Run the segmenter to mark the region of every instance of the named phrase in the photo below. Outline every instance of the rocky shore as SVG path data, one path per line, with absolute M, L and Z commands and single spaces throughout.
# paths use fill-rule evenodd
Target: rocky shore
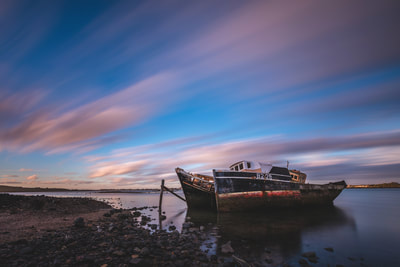
M 193 229 L 191 222 L 185 223 L 183 232 L 145 229 L 142 225 L 150 222 L 149 218 L 142 216 L 140 210 L 118 210 L 112 209 L 104 203 L 88 199 L 74 198 L 28 197 L 7 195 L 1 194 L 0 199 L 0 212 L 3 218 L 8 216 L 8 224 L 12 224 L 11 218 L 16 215 L 24 216 L 20 220 L 33 222 L 32 217 L 39 218 L 43 215 L 56 220 L 64 216 L 74 216 L 74 221 L 68 220 L 66 224 L 48 228 L 38 233 L 35 225 L 25 229 L 28 232 L 36 231 L 37 235 L 27 235 L 23 238 L 19 235 L 14 235 L 6 224 L 6 220 L 2 220 L 0 224 L 2 235 L 0 246 L 0 266 L 144 266 L 192 266 L 233 265 L 233 262 L 219 260 L 215 257 L 208 257 L 199 249 L 200 243 L 207 236 L 199 229 Z M 96 213 L 98 217 L 85 218 L 80 216 L 87 212 Z M 2 238 L 11 234 L 15 238 L 7 240 Z
M 86 198 L 58 198 L 42 196 L 27 196 L 0 194 L 0 243 L 16 241 L 20 239 L 30 239 L 38 237 L 49 231 L 60 229 L 70 226 L 77 217 L 82 217 L 86 220 L 96 220 L 102 216 L 107 211 L 112 208 L 105 203 Z
M 148 210 L 156 210 L 157 207 L 143 207 L 126 210 L 111 208 L 107 203 L 85 198 L 59 198 L 40 196 L 21 196 L 0 194 L 0 266 L 97 266 L 101 267 L 120 266 L 299 266 L 306 267 L 321 263 L 320 257 L 335 257 L 335 250 L 331 247 L 325 247 L 323 252 L 306 251 L 291 259 L 285 258 L 276 248 L 267 246 L 261 242 L 257 246 L 240 236 L 240 231 L 235 228 L 235 234 L 223 237 L 217 226 L 207 221 L 198 221 L 187 216 L 182 226 L 182 231 L 178 232 L 173 224 L 168 224 L 167 229 L 161 231 L 154 221 L 166 219 L 163 214 L 157 219 L 146 216 Z M 225 225 L 222 217 L 220 221 L 225 231 L 229 231 L 229 224 Z M 268 237 L 279 229 L 270 228 Z M 355 257 L 349 258 L 351 265 L 357 262 Z M 358 262 L 363 266 L 363 259 Z M 338 263 L 332 266 L 343 266 Z M 233 219 L 228 217 L 229 222 Z M 263 233 L 257 230 L 258 234 Z

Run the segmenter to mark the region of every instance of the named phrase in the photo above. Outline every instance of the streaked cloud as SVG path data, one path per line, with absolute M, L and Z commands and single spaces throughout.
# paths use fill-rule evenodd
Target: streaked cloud
M 5 178 L 16 178 L 20 176 L 16 175 L 10 174 L 12 175 L 8 174 L 3 174 L 1 175 L 0 176 L 0 177 Z
M 93 178 L 105 176 L 110 175 L 117 175 L 133 173 L 142 167 L 147 163 L 145 160 L 138 160 L 140 161 L 125 162 L 121 163 L 113 162 L 105 164 L 106 163 L 101 163 L 93 167 L 94 171 L 91 172 L 90 177 Z
M 32 169 L 24 168 L 20 168 L 19 171 L 22 172 L 26 172 L 35 171 Z
M 34 181 L 38 180 L 39 176 L 38 178 L 38 175 L 32 175 L 25 178 L 30 181 Z
M 283 136 L 275 136 L 268 138 L 240 140 L 218 143 L 199 142 L 196 146 L 191 142 L 180 142 L 180 140 L 173 140 L 162 143 L 116 150 L 110 154 L 109 158 L 99 157 L 97 163 L 91 167 L 92 177 L 105 177 L 125 174 L 129 176 L 114 177 L 112 180 L 114 184 L 127 183 L 134 185 L 137 180 L 148 179 L 149 184 L 157 186 L 161 179 L 169 179 L 176 187 L 178 182 L 173 171 L 175 167 L 182 167 L 194 171 L 209 173 L 214 168 L 228 168 L 230 164 L 242 159 L 273 163 L 283 167 L 288 159 L 292 168 L 301 169 L 312 174 L 316 169 L 325 168 L 326 173 L 318 176 L 309 175 L 310 180 L 323 181 L 332 177 L 331 169 L 344 164 L 360 168 L 372 165 L 387 165 L 400 164 L 400 157 L 396 157 L 400 152 L 400 132 L 384 132 L 315 139 L 286 140 Z M 348 176 L 346 168 L 335 179 L 343 179 Z M 362 176 L 354 176 L 353 180 L 362 179 Z M 169 146 L 165 144 L 174 144 Z
M 393 178 L 393 170 L 398 165 L 399 127 L 400 46 L 398 2 L 386 0 L 377 2 L 353 1 L 326 2 L 306 0 L 301 2 L 271 1 L 223 1 L 217 4 L 211 1 L 187 2 L 124 1 L 96 3 L 96 7 L 70 16 L 70 10 L 83 10 L 88 3 L 45 1 L 27 5 L 24 1 L 6 1 L 0 5 L 0 23 L 8 26 L 0 28 L 0 47 L 4 55 L 0 63 L 0 167 L 16 162 L 13 166 L 34 166 L 43 170 L 48 159 L 61 165 L 75 160 L 74 165 L 64 169 L 78 174 L 87 166 L 87 177 L 62 178 L 55 173 L 45 175 L 34 169 L 19 169 L 41 174 L 37 184 L 70 184 L 94 186 L 99 185 L 132 186 L 158 183 L 160 177 L 176 182 L 173 167 L 180 166 L 200 171 L 226 166 L 239 159 L 270 160 L 280 163 L 289 160 L 310 173 L 310 177 L 326 177 L 328 171 L 342 175 L 353 167 L 357 177 L 368 176 L 363 170 L 380 171 L 389 165 L 387 175 Z M 76 154 L 80 154 L 85 161 L 77 163 Z M 40 163 L 36 156 L 40 154 L 44 158 Z M 29 164 L 29 158 L 39 165 Z
M 0 178 L 0 184 L 4 184 L 17 185 L 23 183 L 15 179 L 4 178 Z
M 69 151 L 79 152 L 77 151 L 86 152 L 98 146 L 106 140 L 99 138 L 111 132 L 137 124 L 148 118 L 161 110 L 173 99 L 170 97 L 172 87 L 178 85 L 173 74 L 163 73 L 148 78 L 120 91 L 100 99 L 68 111 L 43 109 L 31 114 L 25 119 L 13 126 L 0 129 L 0 142 L 5 149 L 26 152 L 30 152 L 40 150 L 50 153 L 57 153 Z

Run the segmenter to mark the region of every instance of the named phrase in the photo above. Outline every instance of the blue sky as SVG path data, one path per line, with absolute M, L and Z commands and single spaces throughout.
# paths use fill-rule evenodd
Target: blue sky
M 400 162 L 400 37 L 398 33 L 400 4 L 396 1 L 217 1 L 62 1 L 2 1 L 0 5 L 0 107 L 0 184 L 10 185 L 79 188 L 135 188 L 158 187 L 163 177 L 171 187 L 179 185 L 173 169 L 177 166 L 205 173 L 214 168 L 228 167 L 231 163 L 245 159 L 284 165 L 289 161 L 291 167 L 307 172 L 309 181 L 319 183 L 344 179 L 351 184 L 399 181 Z

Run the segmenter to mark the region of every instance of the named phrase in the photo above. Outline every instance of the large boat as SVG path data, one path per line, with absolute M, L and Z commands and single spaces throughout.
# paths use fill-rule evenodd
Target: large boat
M 214 169 L 212 176 L 208 175 L 198 174 L 188 172 L 180 168 L 176 168 L 176 172 L 180 181 L 189 208 L 196 208 L 216 210 L 220 212 L 241 211 L 245 211 L 253 209 L 291 207 L 333 205 L 333 201 L 341 192 L 347 186 L 345 181 L 335 182 L 321 185 L 305 183 L 307 175 L 297 170 L 290 170 L 286 167 L 280 167 L 269 164 L 249 161 L 240 161 L 231 165 L 229 169 Z

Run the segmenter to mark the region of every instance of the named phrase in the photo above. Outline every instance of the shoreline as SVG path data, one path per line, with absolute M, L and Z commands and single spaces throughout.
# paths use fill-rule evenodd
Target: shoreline
M 115 209 L 103 202 L 87 198 L 31 196 L 0 194 L 0 266 L 147 266 L 308 266 L 316 263 L 339 264 L 369 263 L 356 253 L 350 254 L 342 251 L 329 241 L 318 242 L 312 247 L 300 249 L 301 239 L 295 239 L 308 230 L 321 227 L 347 225 L 352 226 L 354 222 L 339 210 L 335 213 L 330 212 L 303 214 L 293 217 L 291 213 L 287 216 L 278 212 L 266 221 L 257 219 L 251 220 L 233 215 L 219 217 L 219 223 L 200 213 L 187 213 L 184 222 L 179 223 L 182 227 L 182 232 L 177 231 L 172 221 L 164 224 L 164 230 L 159 230 L 157 206 L 134 207 L 127 209 Z M 280 245 L 257 240 L 262 236 L 273 240 L 277 238 L 288 238 L 289 234 L 291 242 L 298 243 L 297 251 L 289 255 L 282 253 Z M 153 209 L 157 214 L 149 213 Z M 242 228 L 253 228 L 248 231 Z M 235 227 L 238 223 L 241 227 Z
M 87 198 L 60 198 L 44 196 L 27 196 L 7 194 L 0 194 L 0 243 L 16 241 L 20 239 L 27 239 L 38 238 L 45 233 L 65 228 L 73 224 L 76 218 L 81 217 L 88 221 L 93 221 L 97 220 L 107 211 L 113 208 L 106 203 Z
M 191 266 L 209 266 L 218 265 L 216 257 L 209 258 L 200 248 L 200 243 L 207 237 L 198 229 L 188 229 L 192 224 L 187 222 L 184 230 L 181 234 L 170 225 L 169 232 L 162 230 L 151 231 L 140 226 L 151 222 L 151 218 L 141 215 L 142 208 L 135 208 L 130 210 L 114 209 L 102 202 L 84 198 L 62 198 L 39 196 L 27 196 L 0 194 L 0 230 L 0 257 L 2 266 L 35 266 L 39 265 L 76 266 Z

